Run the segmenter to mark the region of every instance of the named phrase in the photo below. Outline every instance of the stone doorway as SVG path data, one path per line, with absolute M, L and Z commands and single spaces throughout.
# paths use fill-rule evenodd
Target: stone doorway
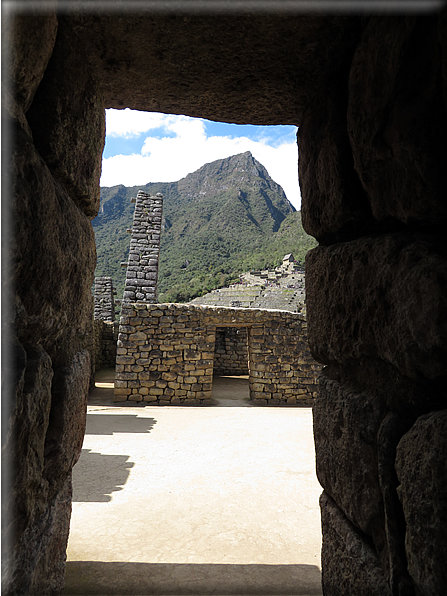
M 213 376 L 245 376 L 249 374 L 249 352 L 248 331 L 248 327 L 217 327 L 216 332 L 214 353 Z
M 211 400 L 211 405 L 223 407 L 244 407 L 253 405 L 250 399 L 249 374 L 249 329 L 245 327 L 216 327 L 213 366 L 213 378 Z

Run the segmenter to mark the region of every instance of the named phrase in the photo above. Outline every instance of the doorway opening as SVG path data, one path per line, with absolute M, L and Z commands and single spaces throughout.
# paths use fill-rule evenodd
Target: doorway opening
M 249 333 L 247 327 L 217 327 L 215 337 L 214 359 L 213 368 L 212 404 L 220 406 L 250 406 L 249 369 Z

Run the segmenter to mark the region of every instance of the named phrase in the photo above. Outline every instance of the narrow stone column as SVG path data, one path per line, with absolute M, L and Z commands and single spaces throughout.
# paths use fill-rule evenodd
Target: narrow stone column
M 121 265 L 127 267 L 126 282 L 123 297 L 123 302 L 138 302 L 157 303 L 157 291 L 158 269 L 163 199 L 161 192 L 154 196 L 139 190 L 136 198 L 131 199 L 135 204 L 133 227 L 127 231 L 131 233 L 130 249 L 128 262 Z
M 95 277 L 94 304 L 94 320 L 100 319 L 104 321 L 111 322 L 115 321 L 115 308 L 114 297 L 115 291 L 113 287 L 112 277 Z

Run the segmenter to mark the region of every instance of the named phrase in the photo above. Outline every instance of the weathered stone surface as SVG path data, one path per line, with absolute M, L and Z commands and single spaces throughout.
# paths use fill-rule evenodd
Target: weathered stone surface
M 40 547 L 33 542 L 33 538 L 39 535 L 47 526 L 45 515 L 49 493 L 48 483 L 43 479 L 45 438 L 49 423 L 51 403 L 51 387 L 53 376 L 50 356 L 40 347 L 26 350 L 17 342 L 15 346 L 15 357 L 9 364 L 15 367 L 15 379 L 11 379 L 15 396 L 15 403 L 9 403 L 4 398 L 3 405 L 5 414 L 9 413 L 8 428 L 2 444 L 2 486 L 10 488 L 2 500 L 2 523 L 3 527 L 2 546 L 2 567 L 3 585 L 9 585 L 20 593 L 29 593 L 34 568 Z
M 367 537 L 362 535 L 348 520 L 330 497 L 324 491 L 320 499 L 323 540 L 321 558 L 322 556 L 322 585 L 325 596 L 345 596 L 349 595 L 374 596 L 392 596 L 392 593 L 386 581 L 377 556 Z
M 66 557 L 60 555 L 66 551 L 68 540 L 71 514 L 72 510 L 72 479 L 71 474 L 66 479 L 64 485 L 51 505 L 51 529 L 45 542 L 45 548 L 41 548 L 37 560 L 30 591 L 30 594 L 59 594 L 63 593 L 65 577 L 65 569 Z
M 374 17 L 369 20 L 354 54 L 349 80 L 349 104 L 347 114 L 347 126 L 353 151 L 355 168 L 366 192 L 375 219 L 390 227 L 392 220 L 410 224 L 415 222 L 437 226 L 447 221 L 447 182 L 444 172 L 447 155 L 447 149 L 443 141 L 447 133 L 447 118 L 442 80 L 446 63 L 442 64 L 438 33 L 438 15 L 431 15 L 421 18 L 413 16 L 401 17 Z
M 92 299 L 90 290 L 92 283 L 96 257 L 93 230 L 87 217 L 77 208 L 63 188 L 53 180 L 47 167 L 33 147 L 31 139 L 21 129 L 15 129 L 13 138 L 14 142 L 10 167 L 15 177 L 13 189 L 11 254 L 10 269 L 10 280 L 24 308 L 18 319 L 19 340 L 24 337 L 30 345 L 42 343 L 54 362 L 65 361 L 64 349 L 72 354 L 80 349 L 91 328 Z
M 314 15 L 278 13 L 248 14 L 179 14 L 177 5 L 175 14 L 127 14 L 125 19 L 102 13 L 100 20 L 91 15 L 73 18 L 73 24 L 84 38 L 86 47 L 101 79 L 106 107 L 180 113 L 228 122 L 262 124 L 298 124 L 302 113 L 337 68 L 350 44 L 351 30 L 359 27 L 360 19 L 341 16 L 326 18 Z M 166 92 L 167 89 L 180 89 L 181 93 Z
M 385 522 L 384 527 L 387 545 L 386 551 L 381 556 L 382 567 L 387 569 L 388 582 L 393 594 L 414 595 L 414 586 L 408 572 L 404 541 L 405 531 L 405 522 L 402 508 L 397 495 L 397 489 L 398 481 L 395 466 L 397 444 L 402 436 L 408 429 L 411 424 L 408 419 L 399 414 L 389 412 L 382 422 L 377 436 L 378 452 L 378 471 L 380 486 L 382 492 Z
M 72 468 L 77 461 L 80 454 L 85 430 L 86 418 L 87 398 L 90 378 L 90 354 L 86 351 L 76 353 L 67 367 L 56 368 L 52 388 L 52 400 L 48 430 L 45 439 L 45 467 L 44 474 L 54 486 L 60 489 L 70 475 Z
M 385 403 L 378 396 L 368 392 L 357 393 L 351 388 L 329 378 L 323 371 L 320 375 L 319 391 L 313 409 L 314 431 L 316 454 L 316 468 L 318 480 L 328 494 L 337 504 L 352 523 L 373 539 L 377 552 L 386 550 L 383 501 L 379 480 L 377 450 L 377 434 L 383 419 L 387 412 Z
M 396 468 L 399 481 L 398 494 L 402 503 L 406 527 L 405 543 L 409 572 L 417 588 L 417 594 L 424 596 L 447 593 L 447 576 L 446 572 L 447 548 L 447 409 L 420 417 L 409 431 L 399 442 L 397 450 Z
M 81 41 L 71 26 L 64 18 L 60 16 L 56 43 L 43 80 L 37 92 L 27 115 L 37 149 L 49 167 L 54 177 L 65 186 L 72 199 L 86 215 L 93 217 L 97 214 L 99 207 L 99 183 L 105 135 L 105 118 L 104 105 L 97 79 L 88 65 L 88 59 Z
M 41 81 L 52 53 L 56 37 L 58 23 L 55 11 L 57 0 L 51 0 L 47 3 L 45 11 L 39 10 L 37 6 L 29 5 L 27 11 L 20 14 L 5 15 L 2 25 L 2 52 L 7 61 L 8 74 L 7 79 L 11 88 L 7 90 L 25 113 L 30 106 L 37 88 Z
M 303 226 L 307 233 L 324 243 L 346 240 L 364 235 L 372 226 L 372 216 L 365 192 L 354 169 L 352 152 L 346 127 L 347 94 L 348 63 L 342 65 L 332 83 L 330 92 L 319 95 L 313 103 L 312 108 L 304 112 L 298 132 L 299 152 L 299 174 L 302 203 L 301 211 Z M 357 30 L 353 35 L 352 44 L 357 43 Z
M 445 291 L 447 284 L 447 263 L 444 242 L 429 236 L 402 233 L 368 237 L 329 247 L 317 247 L 307 254 L 306 296 L 312 307 L 308 312 L 309 345 L 316 359 L 325 363 L 337 362 L 347 364 L 350 360 L 366 357 L 380 358 L 393 365 L 404 375 L 414 378 L 445 379 L 447 368 L 447 298 Z

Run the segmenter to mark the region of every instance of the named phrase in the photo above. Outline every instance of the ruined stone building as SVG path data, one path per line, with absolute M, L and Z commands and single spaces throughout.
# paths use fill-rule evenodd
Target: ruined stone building
M 92 287 L 95 264 L 95 246 L 91 222 L 99 207 L 99 183 L 107 107 L 182 114 L 235 123 L 297 125 L 303 226 L 320 244 L 306 258 L 306 296 L 309 345 L 314 357 L 324 366 L 313 411 L 317 474 L 324 491 L 321 498 L 323 591 L 327 595 L 434 596 L 447 593 L 447 477 L 447 276 L 445 231 L 447 223 L 447 70 L 447 15 L 440 2 L 429 0 L 403 15 L 384 7 L 345 14 L 341 12 L 299 12 L 300 3 L 275 3 L 277 13 L 265 3 L 237 4 L 237 12 L 229 12 L 228 3 L 196 3 L 189 13 L 178 2 L 141 5 L 119 3 L 108 13 L 93 3 L 42 2 L 4 4 L 2 54 L 4 61 L 3 130 L 9 144 L 4 154 L 4 255 L 10 258 L 4 269 L 3 384 L 3 594 L 61 594 L 71 507 L 71 474 L 82 447 L 90 371 L 90 338 L 93 315 Z

